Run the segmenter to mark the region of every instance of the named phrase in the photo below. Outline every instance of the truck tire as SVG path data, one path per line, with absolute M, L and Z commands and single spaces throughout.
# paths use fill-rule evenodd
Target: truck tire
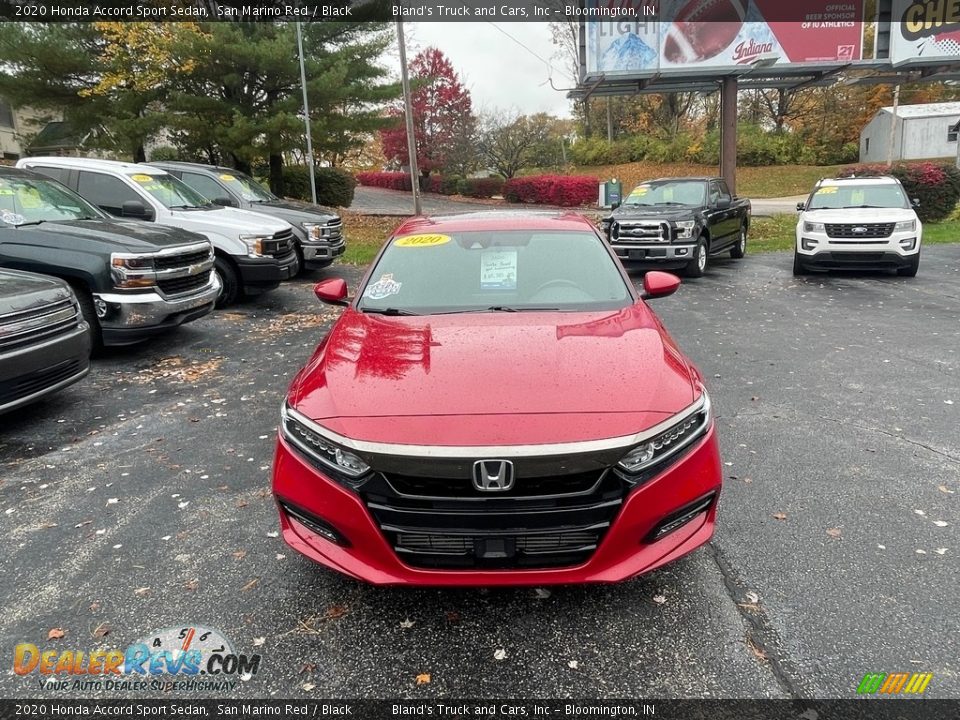
M 216 301 L 216 308 L 222 308 L 235 302 L 241 297 L 241 290 L 238 275 L 232 263 L 224 257 L 218 255 L 215 257 L 214 270 L 221 284 L 221 289 Z
M 702 277 L 708 265 L 708 248 L 705 236 L 701 236 L 698 241 L 695 247 L 693 257 L 683 270 L 686 277 L 695 278 Z
M 297 270 L 293 277 L 301 277 L 309 273 L 305 263 L 303 251 L 299 242 L 295 242 L 295 250 L 297 258 Z
M 71 286 L 77 298 L 82 315 L 89 327 L 89 332 L 91 343 L 91 355 L 95 356 L 101 354 L 103 350 L 103 342 L 101 325 L 97 316 L 93 298 L 89 290 L 84 286 L 77 283 L 71 283 Z
M 795 251 L 794 255 L 793 266 L 793 276 L 801 276 L 808 275 L 809 272 L 804 266 L 800 260 L 799 254 Z
M 741 259 L 745 257 L 746 253 L 747 239 L 748 229 L 745 223 L 741 225 L 737 242 L 730 251 L 731 258 L 736 259 Z
M 918 271 L 920 259 L 920 252 L 918 251 L 911 259 L 910 264 L 906 267 L 897 269 L 897 275 L 903 277 L 915 277 Z

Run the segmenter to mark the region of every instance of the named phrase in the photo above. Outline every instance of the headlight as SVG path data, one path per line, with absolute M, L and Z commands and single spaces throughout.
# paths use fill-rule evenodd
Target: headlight
M 825 233 L 825 228 L 824 223 L 812 222 L 804 222 L 804 231 L 812 233 Z
M 321 240 L 329 236 L 329 228 L 320 224 L 303 222 L 302 226 L 309 239 L 314 240 Z
M 678 453 L 705 433 L 711 420 L 711 406 L 708 394 L 703 390 L 700 399 L 690 407 L 682 412 L 679 420 L 634 448 L 619 461 L 617 468 L 622 471 L 620 475 L 629 482 L 638 482 L 646 478 L 644 471 L 659 465 Z
M 154 257 L 123 253 L 111 253 L 111 274 L 116 288 L 129 289 L 151 287 L 156 284 L 156 276 L 154 270 Z
M 677 238 L 686 239 L 692 238 L 693 232 L 696 222 L 694 221 L 679 221 L 674 223 L 677 229 Z
M 270 238 L 268 238 L 258 235 L 246 234 L 242 234 L 238 237 L 248 247 L 248 256 L 253 257 L 261 257 L 265 255 L 263 248 L 263 243 Z
M 365 481 L 365 477 L 370 471 L 369 465 L 356 455 L 333 442 L 319 432 L 320 428 L 284 403 L 281 415 L 281 430 L 285 438 L 310 460 L 314 461 L 335 480 L 352 488 L 358 487 Z
M 896 223 L 894 229 L 895 232 L 912 232 L 916 230 L 916 220 L 911 220 L 907 221 L 901 221 Z

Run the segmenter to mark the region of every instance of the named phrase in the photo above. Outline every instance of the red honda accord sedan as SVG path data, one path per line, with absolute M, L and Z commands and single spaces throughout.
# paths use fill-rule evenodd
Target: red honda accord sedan
M 442 586 L 536 585 L 615 582 L 642 574 L 693 551 L 712 537 L 722 474 L 710 403 L 700 375 L 644 301 L 676 291 L 680 280 L 666 273 L 647 273 L 640 295 L 594 226 L 578 215 L 488 214 L 413 219 L 403 224 L 380 252 L 352 302 L 342 278 L 319 283 L 314 290 L 320 299 L 347 307 L 292 384 L 284 403 L 272 481 L 285 542 L 304 555 L 339 572 L 373 583 Z

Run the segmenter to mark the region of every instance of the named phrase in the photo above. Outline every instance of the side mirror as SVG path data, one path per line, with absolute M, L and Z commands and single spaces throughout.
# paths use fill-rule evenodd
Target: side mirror
M 727 196 L 723 196 L 718 199 L 717 204 L 717 208 L 722 210 L 729 209 L 732 205 L 732 199 Z
M 314 292 L 317 298 L 321 301 L 330 304 L 345 306 L 349 304 L 347 297 L 347 286 L 345 281 L 341 278 L 335 278 L 319 282 L 314 287 Z
M 213 199 L 211 202 L 216 205 L 226 207 L 238 207 L 238 203 L 234 199 L 224 196 Z
M 642 295 L 642 299 L 651 299 L 669 296 L 676 292 L 681 283 L 680 279 L 674 274 L 658 271 L 651 271 L 645 274 L 643 283 L 644 287 L 644 291 Z
M 917 208 L 920 207 L 921 203 L 919 198 L 912 198 L 911 203 L 913 208 Z
M 798 202 L 796 206 L 797 211 L 799 212 L 803 212 L 806 208 L 806 206 L 804 202 Z
M 152 209 L 146 207 L 143 202 L 136 200 L 132 200 L 123 202 L 121 209 L 121 216 L 124 217 L 145 220 L 149 220 L 153 219 L 153 214 Z

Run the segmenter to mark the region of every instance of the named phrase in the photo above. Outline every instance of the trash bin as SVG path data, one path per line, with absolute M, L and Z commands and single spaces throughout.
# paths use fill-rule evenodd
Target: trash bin
M 617 208 L 622 202 L 622 184 L 619 180 L 613 179 L 599 184 L 599 206 L 606 208 Z

